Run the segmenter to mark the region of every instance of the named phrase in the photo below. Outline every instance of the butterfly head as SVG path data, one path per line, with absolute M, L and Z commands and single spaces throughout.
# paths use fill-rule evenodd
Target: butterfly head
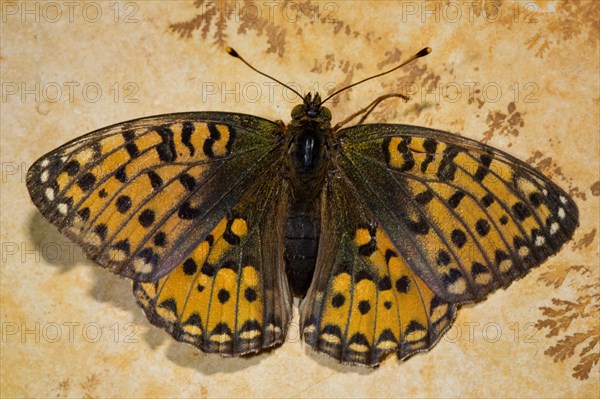
M 330 123 L 332 116 L 331 111 L 327 108 L 322 106 L 321 96 L 317 92 L 313 97 L 312 93 L 308 93 L 303 99 L 305 102 L 294 107 L 291 113 L 292 118 L 294 121 L 303 120 L 311 120 L 320 123 Z

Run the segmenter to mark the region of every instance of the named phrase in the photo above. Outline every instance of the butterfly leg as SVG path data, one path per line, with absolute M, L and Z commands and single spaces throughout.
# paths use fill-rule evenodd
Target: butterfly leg
M 406 103 L 410 98 L 407 96 L 402 94 L 396 93 L 391 93 L 389 94 L 383 95 L 377 98 L 367 106 L 361 109 L 335 125 L 333 129 L 335 132 L 339 129 L 344 125 L 352 120 L 358 116 L 364 114 L 361 118 L 357 124 L 358 125 L 362 124 L 372 111 L 384 100 L 388 98 L 397 97 L 401 97 Z

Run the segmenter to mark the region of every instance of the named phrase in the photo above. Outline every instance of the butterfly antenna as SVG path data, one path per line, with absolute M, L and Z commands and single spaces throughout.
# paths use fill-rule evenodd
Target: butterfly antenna
M 432 50 L 429 46 L 421 50 L 413 56 L 399 65 L 391 69 L 381 73 L 369 77 L 349 85 L 341 89 L 336 91 L 320 103 L 322 104 L 324 103 L 336 95 L 348 89 L 372 79 L 385 75 L 394 71 L 408 64 L 417 59 L 425 56 L 429 54 Z
M 288 85 L 269 75 L 257 69 L 250 64 L 236 51 L 230 47 L 226 47 L 226 52 L 230 55 L 240 60 L 250 68 L 256 72 L 278 83 L 291 91 L 300 97 L 303 101 L 307 105 L 306 101 L 302 95 L 297 91 Z

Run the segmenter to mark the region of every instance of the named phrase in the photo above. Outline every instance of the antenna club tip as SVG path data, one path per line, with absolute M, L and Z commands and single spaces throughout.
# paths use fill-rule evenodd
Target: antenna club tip
M 230 47 L 226 47 L 225 50 L 228 54 L 234 57 L 239 58 L 239 54 L 232 48 Z
M 416 56 L 417 58 L 425 56 L 432 52 L 432 49 L 430 47 L 426 47 L 424 48 L 416 54 Z

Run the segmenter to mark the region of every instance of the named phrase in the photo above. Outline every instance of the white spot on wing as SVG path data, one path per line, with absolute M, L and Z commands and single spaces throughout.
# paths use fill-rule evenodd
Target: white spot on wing
M 53 201 L 54 199 L 54 190 L 52 188 L 48 187 L 45 192 L 45 194 L 48 200 Z
M 306 327 L 305 326 L 304 333 L 307 334 L 311 334 L 315 332 L 316 330 L 315 326 L 312 324 Z
M 448 309 L 448 305 L 444 303 L 435 307 L 431 315 L 431 320 L 432 322 L 436 322 L 440 320 L 447 313 Z
M 466 289 L 466 282 L 464 278 L 460 278 L 448 286 L 448 291 L 453 294 L 459 295 L 464 293 Z
M 245 331 L 239 334 L 242 339 L 245 339 L 250 340 L 255 338 L 261 334 L 260 330 L 254 329 L 253 330 Z
M 223 344 L 228 342 L 232 340 L 231 336 L 227 334 L 214 334 L 210 336 L 210 340 L 217 343 Z
M 522 257 L 526 257 L 529 253 L 530 251 L 528 247 L 526 246 L 521 246 L 518 250 L 518 254 Z
M 145 274 L 151 272 L 153 269 L 152 265 L 141 258 L 137 258 L 133 263 L 134 269 L 136 272 Z
M 60 213 L 64 215 L 66 215 L 68 210 L 68 207 L 66 203 L 61 203 L 57 205 L 57 208 Z
M 381 350 L 386 350 L 393 349 L 397 347 L 397 343 L 393 342 L 395 341 L 391 341 L 385 340 L 387 341 L 381 341 L 378 345 L 377 343 L 377 348 Z
M 511 269 L 512 265 L 512 261 L 508 259 L 504 259 L 504 260 L 500 262 L 499 267 L 500 271 L 504 273 L 508 272 Z
M 479 285 L 486 285 L 491 281 L 492 277 L 493 276 L 489 273 L 480 273 L 476 275 L 474 281 Z
M 324 341 L 333 344 L 340 344 L 341 342 L 340 338 L 337 336 L 333 334 L 324 333 L 319 337 Z

